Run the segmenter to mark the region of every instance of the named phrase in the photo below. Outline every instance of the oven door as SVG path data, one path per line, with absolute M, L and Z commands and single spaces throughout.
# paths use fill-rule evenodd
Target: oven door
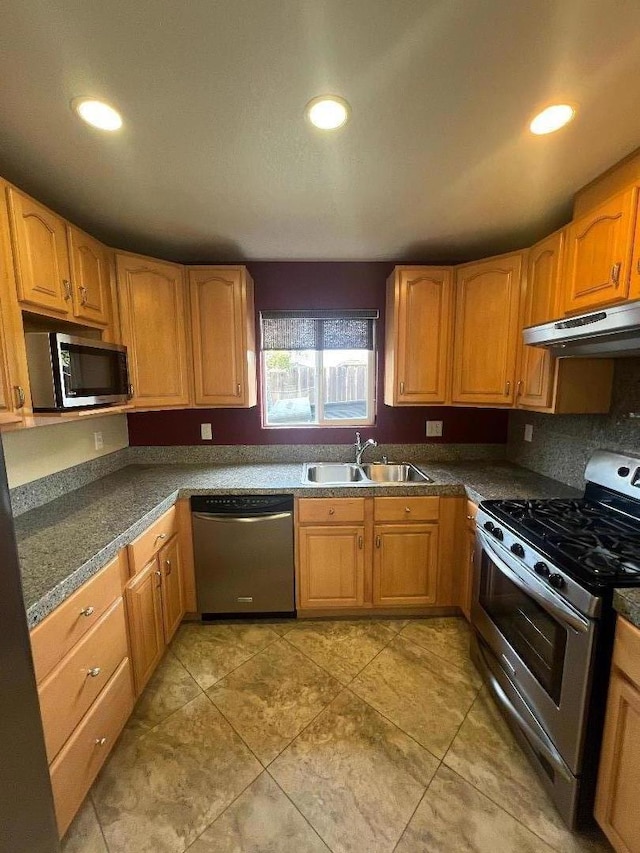
M 122 403 L 129 399 L 129 385 L 126 347 L 59 334 L 55 338 L 57 371 L 54 377 L 56 388 L 56 397 L 59 402 L 59 407 L 64 409 Z
M 581 756 L 585 733 L 586 714 L 590 690 L 597 623 L 584 617 L 520 562 L 517 558 L 479 529 L 477 534 L 476 569 L 472 607 L 472 623 L 492 652 L 507 677 L 514 685 L 573 773 L 578 775 L 581 770 Z

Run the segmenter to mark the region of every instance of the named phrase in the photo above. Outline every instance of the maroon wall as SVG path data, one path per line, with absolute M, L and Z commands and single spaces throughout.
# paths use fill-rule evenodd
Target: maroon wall
M 325 308 L 379 309 L 378 341 L 384 341 L 385 282 L 394 265 L 381 262 L 256 262 L 248 265 L 255 284 L 257 318 L 260 310 Z M 128 414 L 130 445 L 259 444 L 339 444 L 352 442 L 355 428 L 316 428 L 262 429 L 259 406 L 252 409 L 201 409 Z M 443 420 L 443 437 L 429 440 L 438 443 L 476 442 L 506 443 L 508 413 L 504 410 L 433 407 L 390 408 L 379 401 L 375 426 L 362 428 L 365 435 L 375 437 L 379 443 L 417 443 L 425 441 L 425 419 Z M 200 440 L 200 425 L 203 421 L 212 424 L 214 440 L 210 442 Z M 384 351 L 378 347 L 378 390 L 381 398 L 384 366 Z

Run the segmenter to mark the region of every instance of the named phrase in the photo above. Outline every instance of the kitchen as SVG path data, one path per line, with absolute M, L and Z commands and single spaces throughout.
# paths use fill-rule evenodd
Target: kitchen
M 217 73 L 182 106 L 184 125 L 210 129 L 206 157 L 187 134 L 176 162 L 179 128 L 160 127 L 144 98 L 145 65 L 138 60 L 136 10 L 122 5 L 119 15 L 62 2 L 45 7 L 10 5 L 1 60 L 22 69 L 5 92 L 6 140 L 0 152 L 0 423 L 10 492 L 4 500 L 8 566 L 14 528 L 19 570 L 4 577 L 5 689 L 16 697 L 6 721 L 3 787 L 31 806 L 3 814 L 2 850 L 62 850 L 481 850 L 639 850 L 636 812 L 640 637 L 636 585 L 640 435 L 640 363 L 636 309 L 640 298 L 639 133 L 631 100 L 635 9 L 584 12 L 562 86 L 530 85 L 527 103 L 504 69 L 534 71 L 516 55 L 497 60 L 506 32 L 530 46 L 534 12 L 495 2 L 485 18 L 400 2 L 394 19 L 380 5 L 369 16 L 328 2 L 296 22 L 298 41 L 323 33 L 338 58 L 318 39 L 320 81 L 301 77 L 287 94 L 269 89 L 288 66 L 269 38 L 284 40 L 300 63 L 302 52 L 273 3 L 246 20 L 240 8 L 196 9 L 180 23 L 168 3 L 140 43 L 172 46 L 182 74 Z M 420 49 L 443 54 L 435 35 L 456 32 L 456 60 L 474 66 L 465 39 L 489 38 L 496 53 L 477 79 L 478 101 L 448 113 L 449 153 L 428 133 L 419 145 L 410 133 L 397 160 L 369 116 L 372 95 L 358 75 L 382 40 L 375 117 L 412 102 L 386 90 L 396 76 L 417 95 Z M 508 104 L 472 155 L 452 142 L 490 95 L 499 72 Z M 121 127 L 100 131 L 80 121 L 88 93 L 122 109 Z M 73 73 L 41 75 L 60 32 L 96 53 L 74 52 Z M 536 137 L 528 122 L 553 98 L 571 103 L 566 128 Z M 254 64 L 225 72 L 239 32 L 271 72 L 259 87 Z M 311 117 L 318 93 L 339 91 L 329 110 L 344 110 L 336 130 L 316 130 Z M 212 130 L 197 105 L 200 95 L 231 121 L 249 122 L 256 134 Z M 158 97 L 177 98 L 164 64 L 148 56 Z M 437 210 L 407 180 L 412 173 L 440 188 Z M 228 36 L 218 57 L 206 50 L 211 29 Z M 446 65 L 452 97 L 460 95 L 452 57 Z M 37 132 L 38 110 L 60 138 Z M 129 61 L 109 62 L 118 39 Z M 360 155 L 364 132 L 371 138 L 371 156 Z M 488 153 L 500 143 L 500 169 Z M 540 184 L 524 180 L 525 162 Z M 616 63 L 606 52 L 617 38 Z

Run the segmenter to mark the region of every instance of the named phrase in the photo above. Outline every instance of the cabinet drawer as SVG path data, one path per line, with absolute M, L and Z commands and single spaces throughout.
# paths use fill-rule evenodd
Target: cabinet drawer
M 133 575 L 145 567 L 155 554 L 171 537 L 177 530 L 175 505 L 173 506 L 158 519 L 133 542 L 128 546 L 131 574 Z
M 439 497 L 423 496 L 421 497 L 382 497 L 374 499 L 374 518 L 376 522 L 386 521 L 390 522 L 423 521 L 439 520 Z
M 60 837 L 65 832 L 118 737 L 133 708 L 133 696 L 129 659 L 125 658 L 101 694 L 52 764 L 50 770 L 57 824 Z
M 616 631 L 613 656 L 613 662 L 639 690 L 640 688 L 640 630 L 623 617 L 617 616 Z
M 116 557 L 74 593 L 43 621 L 33 629 L 30 636 L 36 679 L 39 684 L 70 650 L 97 622 L 110 605 L 120 596 L 122 591 L 120 557 Z
M 92 629 L 82 639 L 40 685 L 39 698 L 48 760 L 51 762 L 127 654 L 127 639 L 123 601 L 121 597 Z
M 298 520 L 300 524 L 313 523 L 347 523 L 364 521 L 365 511 L 365 498 L 319 498 L 307 499 L 303 498 L 298 501 Z

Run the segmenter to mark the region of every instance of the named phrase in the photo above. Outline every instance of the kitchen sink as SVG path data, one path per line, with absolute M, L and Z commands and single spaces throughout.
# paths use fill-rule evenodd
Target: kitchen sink
M 361 466 L 367 478 L 377 483 L 390 483 L 431 482 L 430 478 L 412 464 L 406 463 L 393 463 L 376 462 L 364 464 Z
M 429 483 L 433 481 L 415 466 L 409 463 L 391 463 L 378 462 L 359 465 L 352 463 L 305 463 L 303 473 L 303 483 L 330 486 L 343 485 L 347 486 L 360 485 L 381 485 L 397 483 Z
M 364 481 L 364 474 L 361 466 L 347 463 L 306 463 L 303 479 L 306 482 L 322 484 L 352 484 Z

